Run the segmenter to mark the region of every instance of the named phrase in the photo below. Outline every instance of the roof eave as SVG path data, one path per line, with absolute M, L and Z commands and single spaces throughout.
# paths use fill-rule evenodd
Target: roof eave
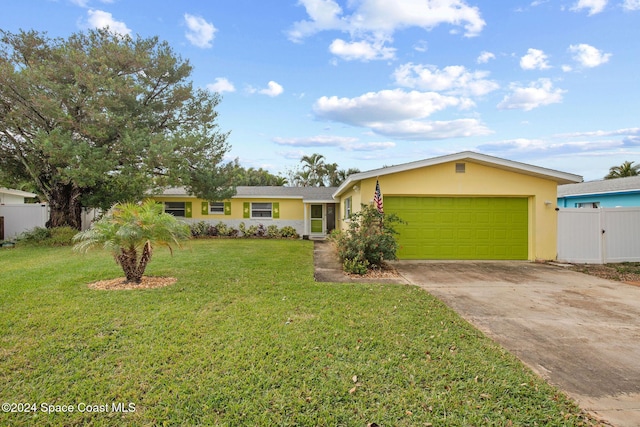
M 352 175 L 337 189 L 333 196 L 335 198 L 341 194 L 355 182 L 370 178 L 432 166 L 453 161 L 468 160 L 491 167 L 498 167 L 502 169 L 547 179 L 551 179 L 560 184 L 581 183 L 583 180 L 582 176 L 513 161 L 478 153 L 470 151 L 463 152 L 407 163 L 373 170 Z

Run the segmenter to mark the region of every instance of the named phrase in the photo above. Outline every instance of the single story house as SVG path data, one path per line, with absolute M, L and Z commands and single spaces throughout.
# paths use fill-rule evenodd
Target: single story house
M 11 189 L 0 187 L 0 205 L 26 204 L 26 199 L 32 199 L 36 197 L 36 194 L 19 190 Z
M 237 229 L 242 222 L 249 226 L 261 224 L 265 226 L 276 225 L 280 228 L 291 225 L 301 236 L 324 237 L 336 227 L 337 209 L 338 201 L 332 197 L 336 187 L 294 187 L 272 186 L 237 186 L 236 193 L 230 200 L 218 201 L 203 200 L 187 194 L 184 188 L 171 188 L 158 195 L 154 195 L 153 199 L 164 204 L 165 211 L 190 222 L 204 221 L 214 224 L 221 222 Z
M 568 208 L 602 208 L 625 207 L 640 207 L 640 176 L 627 177 L 612 179 L 591 181 L 571 184 L 559 185 L 558 190 L 558 198 L 557 202 L 559 207 Z
M 349 176 L 333 193 L 333 198 L 339 201 L 340 218 L 338 226 L 346 229 L 349 213 L 359 211 L 361 204 L 372 204 L 377 181 L 380 185 L 385 213 L 395 213 L 407 223 L 398 227 L 400 248 L 398 254 L 400 259 L 461 259 L 546 260 L 557 259 L 557 216 L 556 205 L 558 185 L 581 182 L 581 176 L 467 151 L 378 169 Z
M 582 182 L 581 176 L 467 151 L 383 168 L 351 175 L 338 187 L 237 187 L 237 194 L 227 201 L 208 201 L 188 195 L 183 188 L 170 188 L 152 198 L 164 204 L 165 211 L 193 222 L 206 221 L 214 224 L 220 222 L 236 228 L 243 222 L 248 226 L 261 224 L 294 227 L 302 236 L 325 237 L 333 228 L 347 229 L 350 214 L 361 210 L 361 204 L 373 203 L 376 181 L 380 185 L 385 212 L 396 214 L 407 223 L 398 227 L 400 248 L 398 254 L 400 259 L 463 259 L 546 260 L 555 259 L 557 254 L 557 210 L 558 185 Z

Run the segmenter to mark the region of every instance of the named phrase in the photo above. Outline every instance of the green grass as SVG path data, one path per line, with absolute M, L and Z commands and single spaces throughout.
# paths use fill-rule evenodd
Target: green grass
M 171 258 L 166 250 L 157 250 L 146 274 L 178 277 L 176 285 L 159 289 L 124 291 L 99 291 L 86 288 L 89 282 L 123 276 L 109 254 L 99 251 L 77 256 L 70 248 L 19 248 L 0 251 L 0 402 L 36 403 L 38 413 L 0 413 L 0 425 L 92 425 L 363 426 L 374 422 L 381 426 L 560 426 L 591 425 L 573 403 L 427 293 L 413 286 L 395 285 L 317 283 L 313 281 L 312 242 L 265 240 L 195 240 Z M 74 405 L 74 413 L 43 413 L 41 404 Z M 101 413 L 77 412 L 79 404 L 106 405 L 110 411 Z M 135 412 L 119 413 L 111 411 L 113 403 L 135 404 Z

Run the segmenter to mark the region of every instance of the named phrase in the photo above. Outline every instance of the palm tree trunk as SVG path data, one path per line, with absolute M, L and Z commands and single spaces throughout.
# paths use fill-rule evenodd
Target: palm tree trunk
M 122 248 L 120 252 L 116 257 L 116 260 L 123 270 L 128 283 L 129 282 L 140 283 L 142 275 L 138 275 L 137 260 L 137 253 L 135 248 L 127 248 L 129 249 Z
M 136 273 L 138 280 L 136 283 L 140 283 L 140 282 L 145 271 L 147 265 L 151 258 L 152 254 L 152 248 L 151 243 L 147 241 L 144 246 L 140 260 L 136 269 Z

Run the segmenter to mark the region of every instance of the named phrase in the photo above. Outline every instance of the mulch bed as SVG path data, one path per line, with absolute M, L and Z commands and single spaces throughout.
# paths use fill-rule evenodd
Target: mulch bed
M 177 279 L 172 277 L 163 277 L 143 276 L 141 283 L 137 284 L 138 283 L 128 282 L 124 277 L 108 280 L 104 280 L 92 283 L 87 286 L 91 289 L 104 290 L 125 290 L 148 289 L 159 288 L 172 285 L 177 282 Z

